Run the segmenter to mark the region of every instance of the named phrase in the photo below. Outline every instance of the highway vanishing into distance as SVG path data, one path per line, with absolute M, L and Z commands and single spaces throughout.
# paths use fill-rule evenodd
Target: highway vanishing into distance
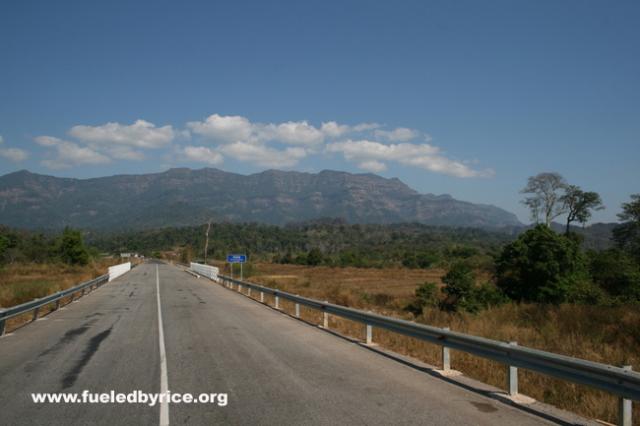
M 146 263 L 83 298 L 47 316 L 0 339 L 0 425 L 36 424 L 63 425 L 107 424 L 112 425 L 317 424 L 389 425 L 393 424 L 474 425 L 524 425 L 553 424 L 547 420 L 430 375 L 311 325 L 289 317 L 202 278 L 197 279 L 178 267 L 166 264 Z M 33 403 L 31 393 L 81 393 L 86 390 L 93 393 L 144 391 L 149 392 L 228 394 L 226 407 L 215 403 L 125 404 L 75 404 Z

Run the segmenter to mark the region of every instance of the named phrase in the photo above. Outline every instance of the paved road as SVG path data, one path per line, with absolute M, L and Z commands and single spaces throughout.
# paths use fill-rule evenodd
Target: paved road
M 172 266 L 147 263 L 61 310 L 0 339 L 0 423 L 4 425 L 39 424 L 58 425 L 257 424 L 319 424 L 388 425 L 392 424 L 471 425 L 523 425 L 548 424 L 541 419 L 423 373 L 352 343 L 283 315 L 204 279 L 197 279 Z M 228 393 L 228 404 L 165 404 L 152 406 L 140 404 L 34 404 L 30 396 L 34 392 L 131 392 L 135 390 L 158 393 L 165 386 L 173 393 Z

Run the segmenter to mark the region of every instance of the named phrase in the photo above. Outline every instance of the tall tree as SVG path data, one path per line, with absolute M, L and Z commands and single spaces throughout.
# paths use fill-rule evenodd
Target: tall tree
M 600 195 L 595 192 L 586 192 L 581 190 L 581 188 L 575 185 L 568 185 L 565 190 L 565 194 L 561 196 L 559 201 L 562 203 L 562 209 L 566 211 L 567 215 L 566 226 L 566 234 L 570 233 L 570 224 L 576 221 L 584 225 L 590 219 L 593 210 L 600 210 L 604 209 Z
M 545 224 L 549 227 L 554 218 L 564 213 L 563 204 L 560 199 L 564 190 L 567 186 L 566 182 L 560 174 L 553 172 L 545 172 L 529 178 L 526 187 L 520 191 L 524 194 L 532 194 L 521 202 L 530 208 L 532 218 L 536 223 L 540 223 L 540 216 L 543 216 Z
M 619 247 L 627 251 L 636 257 L 640 262 L 640 194 L 632 194 L 630 202 L 622 204 L 623 211 L 617 215 L 623 223 L 613 229 L 613 239 Z
M 64 263 L 71 264 L 77 264 L 84 265 L 88 263 L 89 259 L 89 254 L 84 244 L 81 232 L 70 228 L 65 228 L 59 242 L 59 248 L 58 250 L 60 258 Z

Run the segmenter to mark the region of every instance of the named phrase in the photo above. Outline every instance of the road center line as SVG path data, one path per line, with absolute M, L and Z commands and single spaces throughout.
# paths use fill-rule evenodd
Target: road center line
M 156 279 L 157 301 L 158 322 L 159 338 L 160 364 L 160 393 L 167 396 L 165 398 L 161 398 L 160 405 L 160 419 L 159 426 L 169 426 L 169 410 L 167 398 L 168 396 L 168 381 L 167 366 L 165 346 L 163 327 L 161 304 L 159 280 L 159 272 L 158 265 L 156 265 Z

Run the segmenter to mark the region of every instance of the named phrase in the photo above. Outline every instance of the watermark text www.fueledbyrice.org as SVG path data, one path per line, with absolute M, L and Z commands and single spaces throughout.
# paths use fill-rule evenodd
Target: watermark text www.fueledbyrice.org
M 162 393 L 149 393 L 138 390 L 127 393 L 122 393 L 113 391 L 100 393 L 85 390 L 81 393 L 31 393 L 32 401 L 37 404 L 49 403 L 58 404 L 145 404 L 151 406 L 164 403 L 173 404 L 214 404 L 221 407 L 227 406 L 228 402 L 228 395 L 225 393 L 201 393 L 196 395 L 189 393 L 174 393 L 169 391 Z

